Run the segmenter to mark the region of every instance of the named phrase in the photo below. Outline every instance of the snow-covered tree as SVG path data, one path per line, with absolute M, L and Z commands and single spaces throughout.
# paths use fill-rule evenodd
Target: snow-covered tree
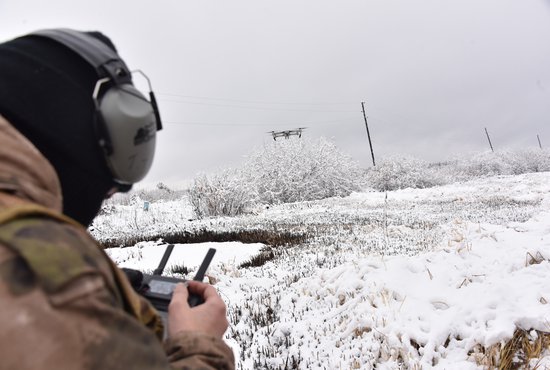
M 316 140 L 304 138 L 291 138 L 286 140 L 275 141 L 250 155 L 242 170 L 249 181 L 255 184 L 260 201 L 265 204 L 273 204 L 322 199 L 335 196 L 346 196 L 360 188 L 361 176 L 357 164 L 348 156 L 340 151 L 335 144 L 323 138 Z

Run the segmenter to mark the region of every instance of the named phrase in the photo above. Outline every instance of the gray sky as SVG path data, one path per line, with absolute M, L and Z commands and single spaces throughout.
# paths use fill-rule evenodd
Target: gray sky
M 0 39 L 5 40 L 40 28 L 67 27 L 85 30 L 100 30 L 113 39 L 123 57 L 132 69 L 140 68 L 151 77 L 166 128 L 159 133 L 158 150 L 153 169 L 145 181 L 150 182 L 190 179 L 198 172 L 238 165 L 248 152 L 272 140 L 267 131 L 307 127 L 303 135 L 313 138 L 323 136 L 331 139 L 365 167 L 371 164 L 365 126 L 360 103 L 365 100 L 370 130 L 377 159 L 394 154 L 405 154 L 431 161 L 444 160 L 453 155 L 489 149 L 483 128 L 488 128 L 495 149 L 538 147 L 537 133 L 544 147 L 550 147 L 550 0 L 276 0 L 193 1 L 175 0 L 98 0 L 94 1 L 56 0 L 0 0 Z

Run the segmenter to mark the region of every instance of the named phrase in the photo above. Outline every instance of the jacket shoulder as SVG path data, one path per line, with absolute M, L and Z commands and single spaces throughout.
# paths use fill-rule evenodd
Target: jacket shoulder
M 0 243 L 19 256 L 22 260 L 34 274 L 42 288 L 49 293 L 54 293 L 60 290 L 67 284 L 82 275 L 98 272 L 109 268 L 103 253 L 86 231 L 60 221 L 47 217 L 33 216 L 9 220 L 0 225 Z

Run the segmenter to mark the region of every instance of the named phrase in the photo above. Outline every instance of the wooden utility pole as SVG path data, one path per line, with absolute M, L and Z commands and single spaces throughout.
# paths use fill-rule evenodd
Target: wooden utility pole
M 364 102 L 361 102 L 362 108 L 362 110 L 366 127 L 369 144 L 372 158 L 373 166 L 375 166 L 375 159 L 372 144 L 369 129 L 367 121 L 367 117 L 365 111 Z
M 490 147 L 492 151 L 493 153 L 494 151 L 491 141 L 489 134 L 487 130 L 487 128 L 485 128 L 486 135 L 489 142 Z
M 537 139 L 539 144 L 539 148 L 542 149 L 542 147 L 539 135 L 537 133 Z

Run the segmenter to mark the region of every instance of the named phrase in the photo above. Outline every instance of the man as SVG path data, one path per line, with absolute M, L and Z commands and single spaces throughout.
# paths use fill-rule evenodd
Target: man
M 213 287 L 197 282 L 176 286 L 169 308 L 167 338 L 162 342 L 162 325 L 157 313 L 146 300 L 135 294 L 125 276 L 111 261 L 86 231 L 105 197 L 117 191 L 126 191 L 145 176 L 152 162 L 156 131 L 162 127 L 154 98 L 147 99 L 133 87 L 132 76 L 109 39 L 100 33 L 61 29 L 41 31 L 0 44 L 0 369 L 234 369 L 233 351 L 221 340 L 228 325 L 225 305 Z M 189 291 L 202 297 L 205 303 L 192 308 L 187 303 Z

